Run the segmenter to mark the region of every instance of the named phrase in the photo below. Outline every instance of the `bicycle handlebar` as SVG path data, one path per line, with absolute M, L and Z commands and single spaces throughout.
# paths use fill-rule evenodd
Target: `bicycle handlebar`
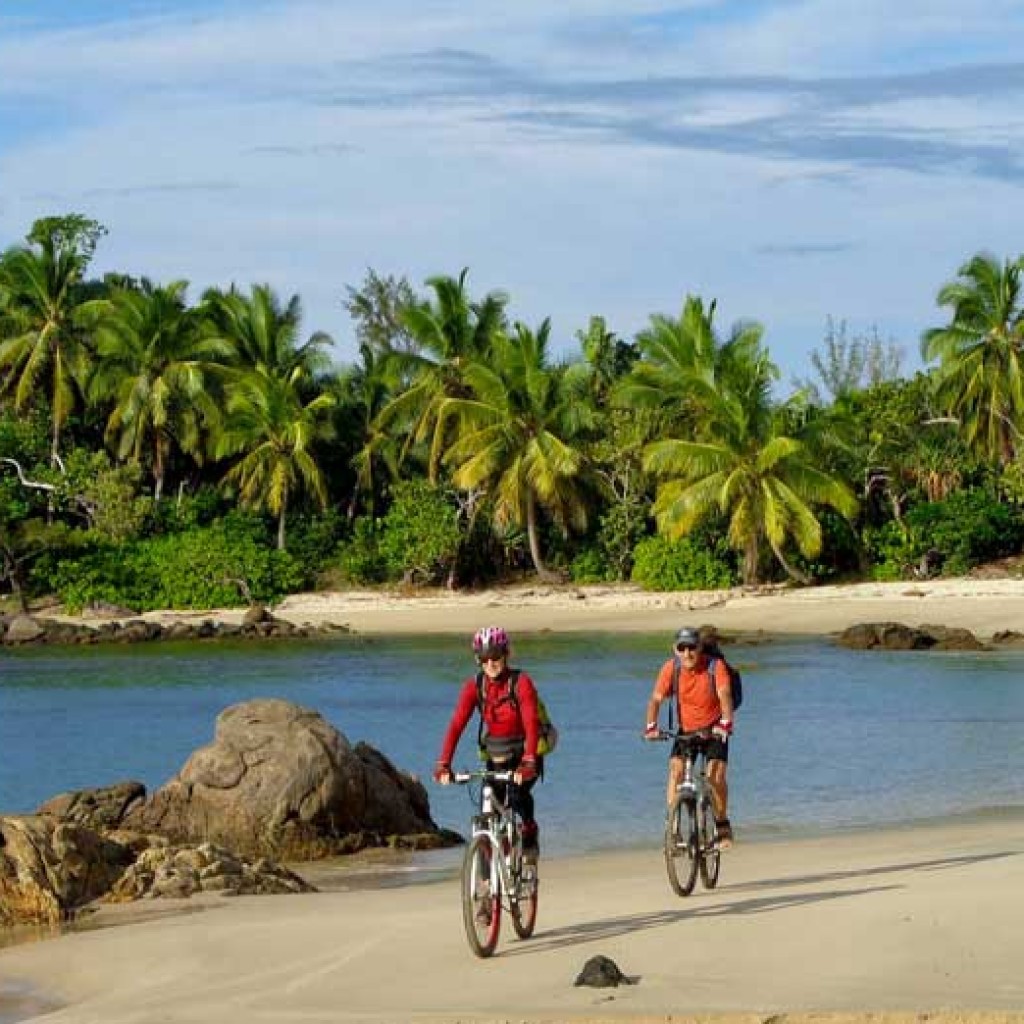
M 703 740 L 710 739 L 712 735 L 712 730 L 710 726 L 706 728 L 689 732 L 678 730 L 674 731 L 658 730 L 657 734 L 649 737 L 644 733 L 641 734 L 643 738 L 652 741 L 666 741 L 679 739 L 684 741 L 701 739 Z
M 451 777 L 453 784 L 466 784 L 476 779 L 480 779 L 502 783 L 510 783 L 514 781 L 514 770 L 497 771 L 485 769 L 465 772 L 452 772 Z

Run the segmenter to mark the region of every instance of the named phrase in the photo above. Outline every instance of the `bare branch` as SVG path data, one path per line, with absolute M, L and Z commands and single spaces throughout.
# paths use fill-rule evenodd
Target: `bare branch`
M 23 486 L 31 488 L 53 492 L 57 489 L 55 485 L 37 481 L 32 481 L 27 479 L 21 466 L 16 460 L 8 457 L 1 457 L 0 461 L 11 465 L 15 467 L 19 480 Z

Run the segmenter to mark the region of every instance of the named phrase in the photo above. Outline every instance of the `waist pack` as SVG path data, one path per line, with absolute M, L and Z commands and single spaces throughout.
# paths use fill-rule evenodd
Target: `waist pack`
M 707 668 L 711 689 L 715 691 L 715 674 L 716 664 L 719 660 L 725 666 L 730 679 L 731 691 L 734 711 L 740 707 L 743 701 L 742 677 L 740 671 L 730 664 L 721 653 L 707 655 Z M 682 666 L 680 658 L 674 654 L 671 684 L 670 701 L 670 728 L 672 715 L 677 700 L 679 679 Z
M 539 728 L 537 751 L 538 756 L 544 756 L 551 753 L 557 748 L 558 732 L 542 699 L 538 692 L 537 697 L 537 705 Z M 488 760 L 488 754 L 484 726 L 485 674 L 481 671 L 476 675 L 477 697 L 477 704 L 480 714 L 478 734 L 478 744 L 481 760 Z M 519 670 L 510 669 L 508 698 L 519 712 L 520 708 L 517 690 L 520 674 Z

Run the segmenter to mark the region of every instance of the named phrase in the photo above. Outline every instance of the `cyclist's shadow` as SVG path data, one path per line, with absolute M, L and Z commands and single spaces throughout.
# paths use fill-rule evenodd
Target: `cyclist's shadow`
M 609 939 L 641 930 L 669 926 L 688 919 L 700 920 L 737 915 L 761 914 L 808 904 L 896 890 L 906 887 L 901 885 L 879 885 L 858 888 L 799 894 L 790 893 L 706 904 L 698 898 L 680 905 L 679 909 L 665 910 L 607 918 L 537 932 L 528 942 L 522 942 L 503 950 L 503 955 L 522 955 Z

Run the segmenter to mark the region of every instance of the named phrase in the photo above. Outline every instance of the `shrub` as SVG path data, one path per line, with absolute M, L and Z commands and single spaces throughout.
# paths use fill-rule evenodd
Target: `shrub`
M 675 591 L 680 590 L 717 589 L 732 586 L 736 580 L 735 572 L 723 555 L 698 546 L 688 538 L 673 540 L 657 536 L 642 540 L 634 550 L 634 560 L 632 579 L 646 589 Z
M 393 490 L 394 500 L 382 523 L 379 540 L 379 550 L 390 578 L 412 581 L 437 582 L 447 576 L 454 566 L 462 538 L 457 509 L 449 493 L 423 480 L 398 483 Z

